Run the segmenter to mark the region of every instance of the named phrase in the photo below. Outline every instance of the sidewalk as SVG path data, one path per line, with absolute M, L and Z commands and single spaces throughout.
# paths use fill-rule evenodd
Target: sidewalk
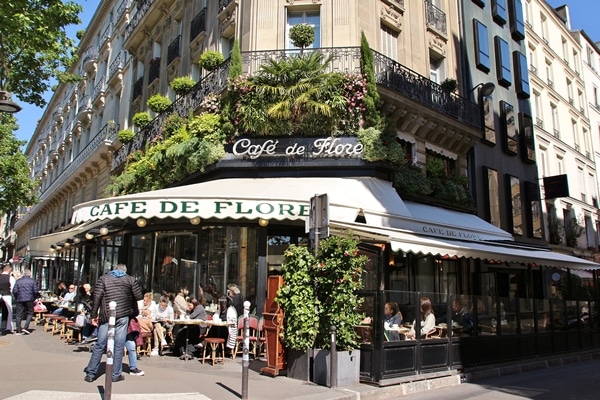
M 74 345 L 68 345 L 37 327 L 30 335 L 8 335 L 0 337 L 0 398 L 14 400 L 92 400 L 103 399 L 105 379 L 104 373 L 93 383 L 85 383 L 83 369 L 87 364 L 91 353 Z M 112 384 L 112 400 L 130 399 L 135 400 L 167 399 L 234 400 L 242 398 L 242 367 L 241 356 L 222 365 L 203 364 L 197 360 L 183 361 L 169 355 L 161 357 L 142 357 L 137 366 L 145 372 L 145 376 L 132 376 L 127 373 L 128 367 L 124 367 L 125 381 Z M 414 393 L 421 390 L 416 387 L 395 386 L 386 388 L 380 388 L 362 384 L 353 386 L 333 389 L 281 376 L 273 378 L 259 373 L 265 362 L 251 360 L 248 377 L 248 399 L 273 400 L 289 399 L 300 400 L 384 399 L 401 397 L 408 391 Z M 435 386 L 446 386 L 460 383 L 455 376 L 455 380 L 439 381 Z

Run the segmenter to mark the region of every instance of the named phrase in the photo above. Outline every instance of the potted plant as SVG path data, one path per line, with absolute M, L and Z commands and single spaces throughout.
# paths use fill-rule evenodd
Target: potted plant
M 124 144 L 130 142 L 136 134 L 131 130 L 127 129 L 123 130 L 120 130 L 117 134 L 119 141 Z
M 548 227 L 549 239 L 550 243 L 557 244 L 561 244 L 562 240 L 563 225 L 561 220 L 557 218 L 555 214 L 552 213 L 548 215 Z
M 222 53 L 212 50 L 210 50 L 203 53 L 200 57 L 199 61 L 199 65 L 204 69 L 208 71 L 214 71 L 218 66 L 224 62 L 224 57 Z
M 171 81 L 170 85 L 174 92 L 179 96 L 180 96 L 186 93 L 190 90 L 196 85 L 196 81 L 190 77 L 186 76 L 181 77 L 177 77 Z
M 170 99 L 163 95 L 159 94 L 155 94 L 148 99 L 147 105 L 149 109 L 156 113 L 161 113 L 165 111 L 170 107 L 172 103 Z
M 440 83 L 441 89 L 448 93 L 454 93 L 457 89 L 458 87 L 458 83 L 456 79 L 450 78 L 446 78 L 445 80 Z
M 310 357 L 310 348 L 315 349 L 315 356 L 313 361 L 314 381 L 320 384 L 327 384 L 328 376 L 328 363 L 331 333 L 331 326 L 336 326 L 336 347 L 338 359 L 338 384 L 343 385 L 358 382 L 360 361 L 357 338 L 354 327 L 360 323 L 364 316 L 355 310 L 361 306 L 361 300 L 357 293 L 363 286 L 362 275 L 367 260 L 366 256 L 359 254 L 357 240 L 333 236 L 321 241 L 316 255 L 312 255 L 305 247 L 291 246 L 284 254 L 282 269 L 284 283 L 278 293 L 276 300 L 284 311 L 285 316 L 282 340 L 288 350 L 304 353 Z M 290 362 L 288 354 L 288 376 L 296 377 L 293 372 L 294 362 Z M 293 371 L 290 376 L 290 365 Z
M 138 127 L 139 129 L 143 129 L 148 126 L 151 122 L 152 121 L 152 117 L 146 112 L 138 112 L 132 117 L 132 121 L 134 125 Z
M 315 28 L 308 24 L 304 23 L 300 23 L 295 25 L 291 27 L 289 33 L 290 39 L 293 45 L 300 48 L 302 53 L 304 49 L 313 43 L 315 39 Z

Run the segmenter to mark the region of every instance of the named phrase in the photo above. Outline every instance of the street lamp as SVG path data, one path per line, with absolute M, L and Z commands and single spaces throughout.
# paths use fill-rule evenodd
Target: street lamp
M 486 82 L 488 83 L 480 83 L 474 87 L 471 91 L 472 92 L 476 90 L 474 89 L 480 88 L 479 93 L 480 97 L 485 97 L 489 96 L 494 92 L 495 88 L 495 84 L 491 82 Z
M 20 106 L 16 103 L 12 101 L 10 92 L 5 91 L 0 91 L 0 112 L 15 113 L 21 111 L 22 107 Z

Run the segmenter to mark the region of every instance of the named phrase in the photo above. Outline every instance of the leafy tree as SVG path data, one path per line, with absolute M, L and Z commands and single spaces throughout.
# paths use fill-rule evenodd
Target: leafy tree
M 305 48 L 309 46 L 314 42 L 315 38 L 315 28 L 309 24 L 303 23 L 293 25 L 290 29 L 289 35 L 293 45 L 300 48 L 302 53 Z
M 79 14 L 83 7 L 71 1 L 64 2 L 59 0 L 12 0 L 0 2 L 0 89 L 10 92 L 22 101 L 42 107 L 46 104 L 43 95 L 50 87 L 50 78 L 56 78 L 62 82 L 75 82 L 80 78 L 65 71 L 74 61 L 75 48 L 73 40 L 67 37 L 65 26 L 80 23 Z
M 235 78 L 243 73 L 242 66 L 242 60 L 241 53 L 237 39 L 234 42 L 233 47 L 230 58 L 230 66 L 228 74 L 229 79 L 231 80 Z
M 17 128 L 14 117 L 5 113 L 0 113 L 0 212 L 14 210 L 21 206 L 29 206 L 34 204 L 37 200 L 35 193 L 36 183 L 29 178 L 29 166 L 26 158 L 20 149 L 26 142 L 17 140 L 13 133 Z

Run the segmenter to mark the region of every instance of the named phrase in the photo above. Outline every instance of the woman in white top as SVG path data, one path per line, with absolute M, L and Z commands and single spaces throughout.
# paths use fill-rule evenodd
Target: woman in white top
M 430 299 L 427 297 L 422 297 L 420 301 L 421 326 L 420 335 L 424 336 L 432 330 L 435 326 L 435 318 L 432 307 Z M 415 331 L 416 321 L 414 321 L 410 331 L 406 335 L 407 339 L 415 339 Z

